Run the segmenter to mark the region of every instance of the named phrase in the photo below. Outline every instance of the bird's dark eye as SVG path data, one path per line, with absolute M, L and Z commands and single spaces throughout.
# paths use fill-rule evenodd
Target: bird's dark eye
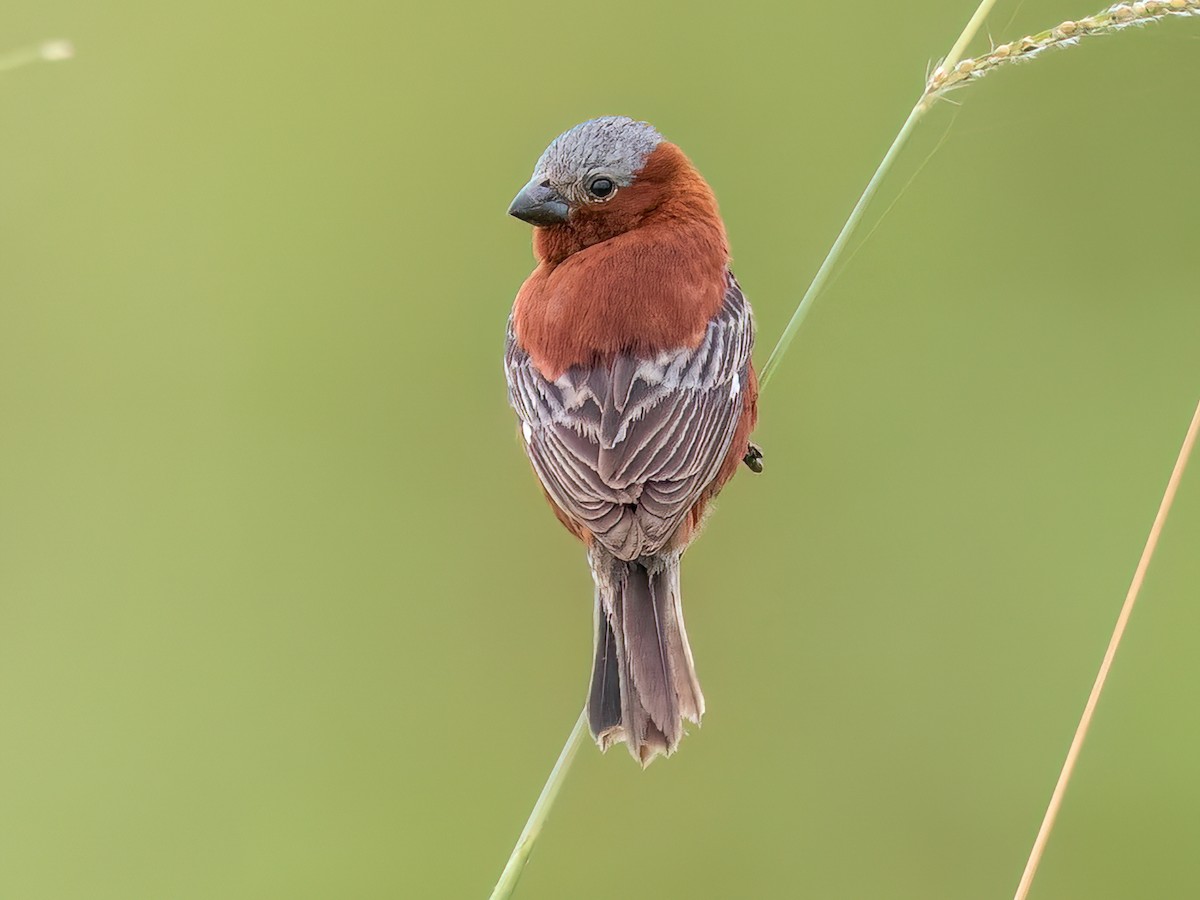
M 615 192 L 616 186 L 610 178 L 604 177 L 597 177 L 590 182 L 588 186 L 589 193 L 596 198 L 603 199 L 607 198 Z

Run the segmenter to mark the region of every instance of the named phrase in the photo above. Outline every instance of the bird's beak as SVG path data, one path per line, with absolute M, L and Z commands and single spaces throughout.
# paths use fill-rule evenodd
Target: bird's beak
M 568 220 L 569 208 L 565 198 L 546 182 L 540 182 L 535 178 L 526 185 L 515 197 L 508 210 L 508 214 L 536 226 L 547 226 L 564 223 Z

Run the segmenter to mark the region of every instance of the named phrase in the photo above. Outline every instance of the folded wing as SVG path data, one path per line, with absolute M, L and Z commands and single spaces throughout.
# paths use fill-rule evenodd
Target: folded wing
M 749 306 L 730 273 L 722 308 L 710 322 L 701 345 L 662 353 L 652 359 L 620 354 L 608 364 L 591 367 L 574 366 L 553 383 L 542 377 L 514 338 L 510 324 L 505 360 L 510 399 L 519 417 L 528 455 L 547 493 L 569 519 L 591 532 L 600 544 L 619 559 L 632 560 L 662 551 L 723 464 L 741 417 L 753 341 L 753 326 Z

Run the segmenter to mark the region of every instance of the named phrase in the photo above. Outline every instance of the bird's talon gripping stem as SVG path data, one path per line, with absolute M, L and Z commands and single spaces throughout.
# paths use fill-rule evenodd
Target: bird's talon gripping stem
M 755 473 L 761 473 L 764 467 L 763 464 L 764 455 L 762 449 L 757 445 L 753 443 L 749 443 L 745 454 L 742 461 Z

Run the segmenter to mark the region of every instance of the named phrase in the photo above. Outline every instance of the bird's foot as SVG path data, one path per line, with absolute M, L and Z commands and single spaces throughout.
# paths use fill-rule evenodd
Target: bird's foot
M 745 454 L 742 461 L 755 473 L 761 473 L 763 470 L 763 463 L 764 455 L 762 449 L 757 445 L 753 443 L 749 443 Z

